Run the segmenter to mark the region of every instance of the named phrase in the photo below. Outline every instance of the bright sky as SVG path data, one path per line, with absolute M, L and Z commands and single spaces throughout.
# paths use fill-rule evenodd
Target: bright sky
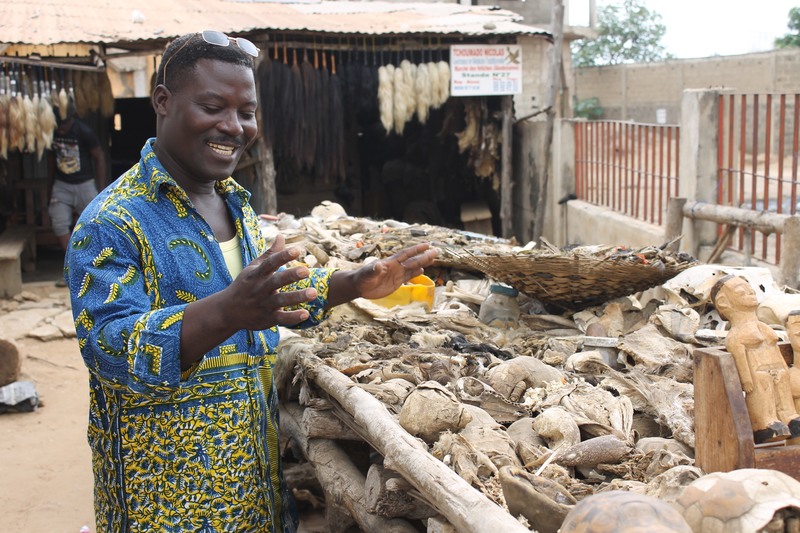
M 800 0 L 642 0 L 648 8 L 659 13 L 667 30 L 662 42 L 668 51 L 679 58 L 702 57 L 717 55 L 732 55 L 771 50 L 775 38 L 790 32 L 787 26 L 789 9 L 800 5 Z M 597 0 L 598 7 L 611 3 L 611 0 Z

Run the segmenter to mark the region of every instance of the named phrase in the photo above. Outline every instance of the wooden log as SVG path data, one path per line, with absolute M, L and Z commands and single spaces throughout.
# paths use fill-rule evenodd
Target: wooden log
M 299 443 L 307 458 L 314 466 L 318 478 L 326 493 L 326 512 L 336 513 L 335 504 L 341 505 L 364 531 L 379 531 L 383 533 L 417 533 L 417 529 L 407 521 L 395 518 L 387 519 L 371 514 L 367 511 L 364 492 L 365 478 L 353 464 L 348 457 L 333 441 L 326 439 L 309 439 L 302 425 L 302 408 L 297 404 L 281 404 L 281 421 L 282 431 Z M 329 527 L 339 527 L 339 523 L 328 523 Z M 338 514 L 335 520 L 341 522 L 342 518 Z
M 428 502 L 462 533 L 483 533 L 487 531 L 497 531 L 531 533 L 507 512 L 470 485 L 462 478 L 430 454 L 426 446 L 406 432 L 388 411 L 383 404 L 336 370 L 326 365 L 314 354 L 302 353 L 297 357 L 306 375 L 340 404 L 353 418 L 371 445 L 382 454 L 387 461 L 426 498 Z
M 683 207 L 683 214 L 692 219 L 705 220 L 725 224 L 731 224 L 756 230 L 766 234 L 777 233 L 784 233 L 784 227 L 786 220 L 790 218 L 790 215 L 725 206 L 695 201 L 687 201 Z
M 796 289 L 800 287 L 800 216 L 795 215 L 786 220 L 783 233 L 784 239 L 781 249 L 780 270 L 780 278 L 779 282 L 785 285 Z
M 378 464 L 372 464 L 369 469 L 366 479 L 365 492 L 367 508 L 369 512 L 388 518 L 403 517 L 410 519 L 419 519 L 433 517 L 438 513 L 424 502 L 411 496 L 410 492 L 414 488 L 397 473 Z
M 441 517 L 433 517 L 428 520 L 427 525 L 427 533 L 458 533 L 458 531 L 449 523 Z
M 321 410 L 308 407 L 302 412 L 302 424 L 306 432 L 308 438 L 321 438 L 335 440 L 361 440 L 361 437 L 328 410 Z

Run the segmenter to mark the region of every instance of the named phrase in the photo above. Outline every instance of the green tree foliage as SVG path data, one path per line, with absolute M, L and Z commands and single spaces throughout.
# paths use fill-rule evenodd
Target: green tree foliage
M 657 61 L 674 57 L 667 53 L 661 41 L 667 29 L 661 22 L 661 15 L 646 8 L 640 0 L 624 0 L 598 8 L 598 27 L 599 37 L 594 40 L 583 40 L 572 43 L 573 66 L 577 67 L 607 65 L 625 63 Z
M 789 20 L 786 26 L 792 31 L 779 38 L 775 39 L 775 44 L 776 48 L 781 48 L 800 47 L 800 7 L 792 7 L 789 12 Z

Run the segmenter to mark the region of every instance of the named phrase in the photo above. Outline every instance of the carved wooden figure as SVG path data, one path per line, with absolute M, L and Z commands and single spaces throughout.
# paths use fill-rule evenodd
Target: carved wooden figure
M 787 317 L 785 326 L 789 341 L 792 347 L 793 355 L 792 365 L 789 369 L 789 377 L 795 408 L 800 413 L 800 310 L 790 311 Z
M 722 278 L 715 284 L 711 294 L 712 300 L 721 317 L 730 322 L 730 330 L 726 338 L 726 349 L 733 357 L 745 396 L 745 401 L 750 417 L 756 444 L 800 436 L 800 417 L 793 401 L 788 368 L 777 345 L 778 337 L 768 325 L 760 321 L 756 314 L 758 303 L 756 292 L 744 278 L 730 275 Z

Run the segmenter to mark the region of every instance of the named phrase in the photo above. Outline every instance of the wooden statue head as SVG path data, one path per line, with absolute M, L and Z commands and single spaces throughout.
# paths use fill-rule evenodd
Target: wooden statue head
M 733 275 L 726 275 L 717 281 L 712 288 L 710 295 L 713 303 L 720 316 L 725 320 L 730 320 L 732 314 L 744 312 L 754 312 L 758 306 L 758 300 L 756 292 L 745 278 Z

